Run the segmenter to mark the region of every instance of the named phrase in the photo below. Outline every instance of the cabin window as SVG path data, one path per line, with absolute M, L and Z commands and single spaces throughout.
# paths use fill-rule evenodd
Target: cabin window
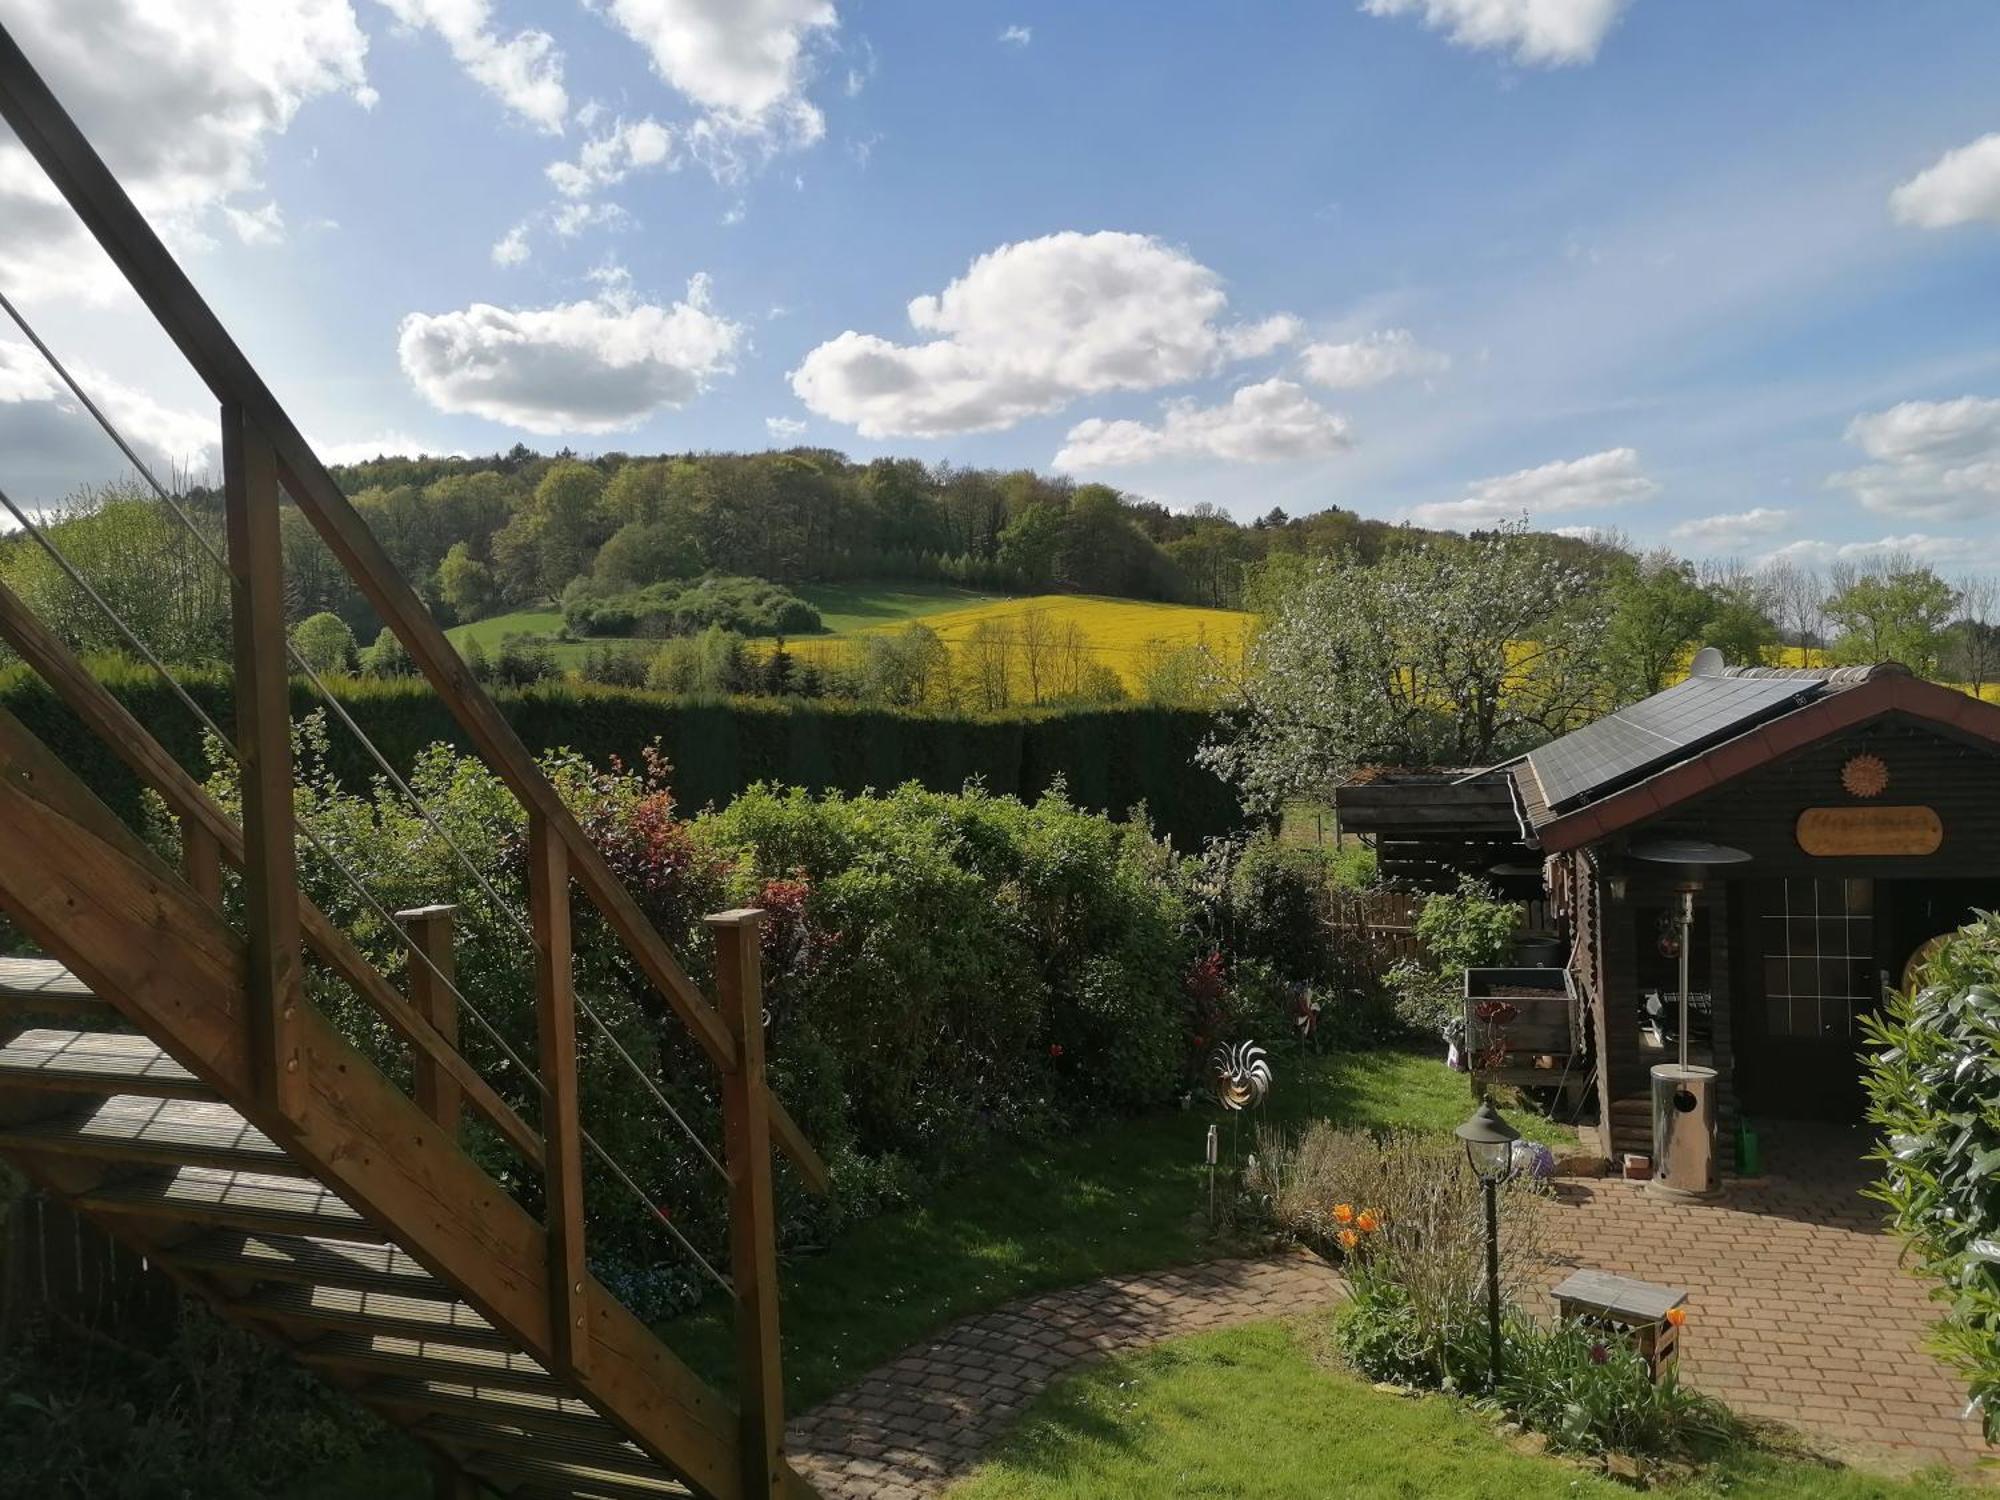
M 1772 883 L 1770 901 L 1762 919 L 1761 948 L 1768 1034 L 1844 1041 L 1853 1035 L 1855 1014 L 1872 1006 L 1877 990 L 1873 881 L 1862 879 L 1790 879 Z

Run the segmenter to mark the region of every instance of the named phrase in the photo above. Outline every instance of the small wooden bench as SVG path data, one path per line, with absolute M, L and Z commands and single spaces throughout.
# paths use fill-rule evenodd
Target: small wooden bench
M 1689 1297 L 1685 1291 L 1605 1272 L 1585 1269 L 1574 1272 L 1552 1291 L 1562 1321 L 1580 1320 L 1602 1327 L 1630 1340 L 1657 1380 L 1675 1367 L 1679 1351 L 1679 1328 L 1667 1319 L 1671 1310 L 1684 1307 Z

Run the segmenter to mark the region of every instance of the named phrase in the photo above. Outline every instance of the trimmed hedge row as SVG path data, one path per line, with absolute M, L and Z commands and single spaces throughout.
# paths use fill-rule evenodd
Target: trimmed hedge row
M 493 691 L 500 708 L 533 753 L 566 747 L 601 765 L 616 757 L 631 765 L 656 738 L 673 766 L 676 798 L 685 809 L 721 806 L 758 781 L 853 793 L 916 782 L 933 791 L 956 792 L 975 776 L 992 792 L 1033 800 L 1061 777 L 1075 806 L 1120 817 L 1144 802 L 1155 828 L 1184 850 L 1244 826 L 1245 814 L 1232 789 L 1193 759 L 1214 720 L 1206 713 L 1144 705 L 1025 712 L 1002 716 L 952 716 L 807 700 L 740 699 L 686 702 L 636 690 L 567 683 Z M 466 752 L 473 748 L 429 686 L 415 679 L 335 679 L 341 704 L 402 773 L 425 746 L 442 741 Z M 18 668 L 0 674 L 0 706 L 18 717 L 121 812 L 137 810 L 138 785 L 112 751 L 84 729 L 38 678 Z M 192 773 L 203 775 L 199 726 L 158 680 L 121 663 L 97 667 L 108 687 Z M 332 728 L 331 765 L 345 784 L 359 791 L 376 769 L 350 735 Z M 220 724 L 230 724 L 230 686 L 226 675 L 183 673 L 190 694 Z M 317 703 L 304 682 L 293 683 L 294 713 L 302 716 Z

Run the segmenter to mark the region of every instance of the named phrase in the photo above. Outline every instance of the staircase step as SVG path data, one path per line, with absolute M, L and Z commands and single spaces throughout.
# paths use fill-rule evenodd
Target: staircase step
M 213 1100 L 213 1092 L 145 1036 L 139 1034 L 39 1028 L 21 1032 L 0 1048 L 0 1087 L 85 1091 L 189 1100 Z
M 382 1245 L 382 1233 L 325 1187 L 307 1179 L 256 1172 L 229 1171 L 197 1166 L 132 1173 L 77 1197 L 80 1206 L 101 1212 L 139 1214 L 218 1226 Z
M 451 1300 L 451 1291 L 404 1251 L 392 1245 L 351 1243 L 293 1235 L 249 1233 L 228 1229 L 211 1231 L 172 1247 L 162 1257 L 179 1268 L 261 1281 L 288 1282 L 431 1300 Z
M 615 1470 L 553 1456 L 545 1457 L 493 1454 L 477 1454 L 464 1460 L 463 1467 L 469 1472 L 504 1485 L 510 1495 L 526 1497 L 572 1497 L 577 1500 L 625 1500 L 629 1497 L 688 1497 L 694 1492 L 657 1469 Z
M 445 1338 L 415 1339 L 394 1335 L 335 1331 L 300 1349 L 300 1357 L 307 1363 L 322 1367 L 403 1378 L 466 1383 L 481 1387 L 551 1395 L 560 1394 L 568 1388 L 530 1356 L 505 1349 L 477 1347 Z
M 455 1345 L 505 1351 L 513 1348 L 513 1339 L 493 1327 L 473 1309 L 459 1300 L 419 1298 L 339 1286 L 274 1283 L 235 1303 L 237 1309 L 264 1318 L 299 1326 L 423 1340 L 445 1340 Z
M 367 1404 L 408 1417 L 453 1417 L 487 1425 L 502 1424 L 590 1444 L 614 1443 L 620 1434 L 591 1404 L 577 1397 L 472 1384 L 462 1380 L 400 1377 L 375 1380 L 354 1394 Z
M 521 1428 L 501 1420 L 483 1420 L 460 1417 L 432 1417 L 415 1429 L 416 1435 L 433 1438 L 456 1453 L 494 1454 L 541 1460 L 553 1459 L 586 1464 L 601 1471 L 632 1473 L 652 1480 L 661 1474 L 660 1466 L 635 1444 L 622 1439 L 607 1421 L 601 1438 L 587 1438 L 578 1434 L 558 1435 Z
M 63 1016 L 93 1020 L 108 1024 L 123 1024 L 124 1019 L 117 1009 L 93 994 L 82 981 L 53 959 L 0 957 L 0 1010 L 44 1016 Z
M 287 1153 L 225 1103 L 113 1095 L 70 1110 L 0 1128 L 0 1147 L 125 1160 L 158 1161 L 284 1176 L 296 1173 Z

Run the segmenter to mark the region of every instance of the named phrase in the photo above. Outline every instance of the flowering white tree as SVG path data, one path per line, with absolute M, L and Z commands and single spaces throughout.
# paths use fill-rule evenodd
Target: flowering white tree
M 1275 587 L 1230 730 L 1202 751 L 1204 762 L 1238 784 L 1252 802 L 1269 808 L 1292 796 L 1319 797 L 1360 764 L 1478 766 L 1575 725 L 1609 706 L 1602 667 L 1603 596 L 1590 572 L 1563 561 L 1521 522 L 1463 541 L 1435 540 L 1392 552 L 1371 567 L 1349 557 L 1323 558 Z

